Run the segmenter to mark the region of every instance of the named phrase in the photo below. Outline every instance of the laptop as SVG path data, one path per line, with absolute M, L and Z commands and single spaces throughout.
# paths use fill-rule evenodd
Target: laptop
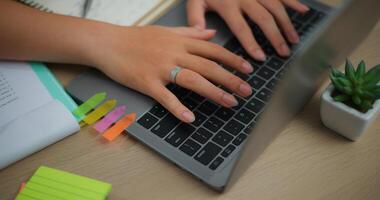
M 301 37 L 301 44 L 291 46 L 293 53 L 289 58 L 283 58 L 278 56 L 255 23 L 249 22 L 256 38 L 265 51 L 268 57 L 267 62 L 258 62 L 250 58 L 217 14 L 207 14 L 208 27 L 218 29 L 218 34 L 212 41 L 247 59 L 254 66 L 255 70 L 252 74 L 247 75 L 234 71 L 230 71 L 248 82 L 253 88 L 253 94 L 246 98 L 236 96 L 239 102 L 238 106 L 228 109 L 221 106 L 195 93 L 175 85 L 166 86 L 189 108 L 195 112 L 196 120 L 191 124 L 182 123 L 151 98 L 132 90 L 113 81 L 100 72 L 92 69 L 75 78 L 68 86 L 67 91 L 80 102 L 99 92 L 107 92 L 110 98 L 115 98 L 122 104 L 127 105 L 128 112 L 137 112 L 137 121 L 127 129 L 127 133 L 210 186 L 217 190 L 222 191 L 230 187 L 259 156 L 284 128 L 306 104 L 320 84 L 327 76 L 330 66 L 336 66 L 342 62 L 368 34 L 379 19 L 380 0 L 351 0 L 343 1 L 338 8 L 333 9 L 322 3 L 311 0 L 305 0 L 304 3 L 310 6 L 311 10 L 303 15 L 287 9 L 288 14 Z M 179 1 L 180 2 L 154 24 L 169 26 L 186 26 L 186 1 Z

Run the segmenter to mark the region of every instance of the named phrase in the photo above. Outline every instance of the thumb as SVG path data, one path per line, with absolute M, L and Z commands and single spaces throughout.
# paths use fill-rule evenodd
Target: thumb
M 188 0 L 187 5 L 187 12 L 188 22 L 189 26 L 191 26 L 201 30 L 206 28 L 205 14 L 206 10 L 206 5 L 204 1 L 205 0 Z
M 215 36 L 216 32 L 216 30 L 212 29 L 208 29 L 200 30 L 196 28 L 192 27 L 177 27 L 175 28 L 167 28 L 172 32 L 178 34 L 185 37 L 189 37 L 195 39 L 205 40 L 209 40 Z

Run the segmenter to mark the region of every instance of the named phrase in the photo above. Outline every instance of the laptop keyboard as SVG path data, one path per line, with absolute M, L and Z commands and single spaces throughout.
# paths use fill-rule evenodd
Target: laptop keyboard
M 244 98 L 234 95 L 240 104 L 232 108 L 225 108 L 195 93 L 175 85 L 169 85 L 168 87 L 181 101 L 186 106 L 194 112 L 196 118 L 194 122 L 190 124 L 183 123 L 167 111 L 165 108 L 158 104 L 154 106 L 137 121 L 142 126 L 161 139 L 194 159 L 212 170 L 216 170 L 245 140 L 258 119 L 265 105 L 271 96 L 274 88 L 279 79 L 283 76 L 287 63 L 291 62 L 292 56 L 288 58 L 283 58 L 277 55 L 274 48 L 272 47 L 256 24 L 249 22 L 256 39 L 266 53 L 268 60 L 265 62 L 254 61 L 245 51 L 239 43 L 236 38 L 232 38 L 225 46 L 229 50 L 241 56 L 251 63 L 256 71 L 249 75 L 225 68 L 249 83 L 253 89 L 253 95 Z M 287 8 L 287 11 L 302 41 L 313 28 L 324 18 L 325 14 L 313 9 L 302 15 Z M 295 45 L 289 45 L 294 54 L 301 44 Z

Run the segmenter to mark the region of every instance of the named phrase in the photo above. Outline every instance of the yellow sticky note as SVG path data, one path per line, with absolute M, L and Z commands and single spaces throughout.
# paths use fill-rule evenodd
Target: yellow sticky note
M 83 119 L 83 122 L 87 124 L 88 125 L 90 125 L 94 123 L 104 116 L 116 106 L 117 102 L 118 101 L 114 100 L 115 99 L 107 101 L 101 105 L 89 114 Z

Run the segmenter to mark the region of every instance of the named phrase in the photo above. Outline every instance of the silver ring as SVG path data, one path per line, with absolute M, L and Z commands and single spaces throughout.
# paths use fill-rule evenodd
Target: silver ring
M 177 66 L 171 70 L 170 73 L 170 79 L 172 83 L 176 84 L 176 78 L 178 74 L 182 69 L 182 68 Z

